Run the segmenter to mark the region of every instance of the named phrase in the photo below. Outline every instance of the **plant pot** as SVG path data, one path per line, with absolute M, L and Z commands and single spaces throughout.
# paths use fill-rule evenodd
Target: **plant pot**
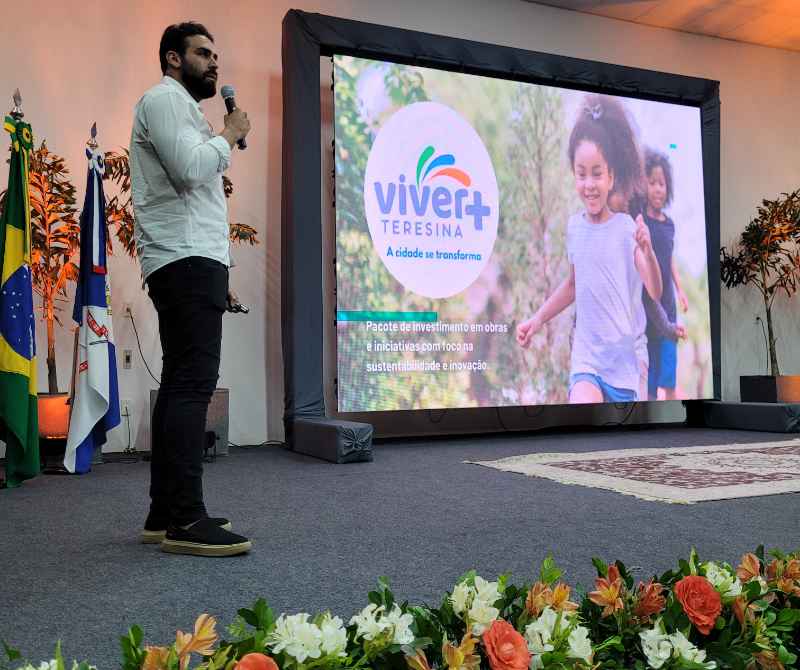
M 39 393 L 37 400 L 39 427 L 39 436 L 40 458 L 43 472 L 49 473 L 64 470 L 63 461 L 68 433 L 69 423 L 69 416 L 68 393 Z
M 742 402 L 796 403 L 800 403 L 800 375 L 781 375 L 777 376 L 757 375 L 750 376 L 740 376 L 740 396 Z

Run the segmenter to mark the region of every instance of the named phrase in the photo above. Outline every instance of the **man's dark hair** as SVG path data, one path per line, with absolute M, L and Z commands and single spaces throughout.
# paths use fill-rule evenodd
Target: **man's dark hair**
M 167 52 L 174 51 L 183 57 L 185 55 L 187 46 L 186 42 L 187 38 L 197 35 L 203 35 L 213 42 L 214 39 L 210 32 L 201 24 L 196 22 L 182 22 L 184 23 L 170 25 L 165 30 L 162 36 L 159 49 L 159 55 L 162 72 L 165 74 L 168 66 L 166 58 Z

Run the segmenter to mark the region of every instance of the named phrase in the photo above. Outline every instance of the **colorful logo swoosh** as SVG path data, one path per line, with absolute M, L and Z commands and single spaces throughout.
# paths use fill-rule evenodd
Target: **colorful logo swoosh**
M 441 154 L 435 157 L 436 149 L 432 146 L 428 146 L 422 152 L 418 160 L 416 171 L 416 181 L 418 186 L 430 176 L 431 179 L 442 176 L 452 178 L 459 182 L 465 187 L 471 186 L 471 177 L 464 171 L 459 168 L 455 167 L 455 157 L 451 154 Z

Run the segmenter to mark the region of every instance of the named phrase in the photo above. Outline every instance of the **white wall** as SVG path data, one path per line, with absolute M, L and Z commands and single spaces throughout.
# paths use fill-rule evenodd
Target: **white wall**
M 47 138 L 50 149 L 67 157 L 82 199 L 84 176 L 83 145 L 91 122 L 97 120 L 104 148 L 127 146 L 132 108 L 140 94 L 160 77 L 156 47 L 166 24 L 191 18 L 205 23 L 215 35 L 221 54 L 221 81 L 236 85 L 239 104 L 254 122 L 247 153 L 235 156 L 230 175 L 237 189 L 230 204 L 234 219 L 257 227 L 263 243 L 257 248 L 239 248 L 232 284 L 252 310 L 248 316 L 228 317 L 225 325 L 221 384 L 231 388 L 231 440 L 242 444 L 282 438 L 282 381 L 280 332 L 281 18 L 292 8 L 515 47 L 720 80 L 722 101 L 721 240 L 726 245 L 744 227 L 760 200 L 800 186 L 800 149 L 796 122 L 800 99 L 796 86 L 800 54 L 647 27 L 510 0 L 330 0 L 326 1 L 240 0 L 226 4 L 209 0 L 121 3 L 33 0 L 5 8 L 1 44 L 0 101 L 19 86 L 25 99 L 25 111 L 37 137 Z M 722 289 L 723 398 L 738 399 L 738 375 L 763 371 L 765 356 L 761 331 L 754 319 L 760 308 L 757 295 L 743 288 L 732 292 Z M 153 310 L 140 285 L 138 269 L 128 258 L 116 257 L 112 263 L 115 314 L 121 314 L 121 302 L 132 302 L 145 356 L 158 376 L 160 353 Z M 120 371 L 120 394 L 131 401 L 133 446 L 147 448 L 147 391 L 152 385 L 138 355 L 130 324 L 117 315 L 115 325 L 118 350 L 134 349 L 134 369 Z M 784 373 L 800 373 L 800 344 L 796 337 L 799 309 L 780 299 L 777 304 L 778 347 Z M 57 344 L 62 388 L 71 351 L 70 333 L 63 329 Z M 220 101 L 208 101 L 205 106 L 212 124 L 221 127 L 223 111 Z M 107 448 L 120 449 L 127 445 L 127 432 L 118 429 Z M 44 342 L 39 338 L 41 389 L 45 389 Z M 6 165 L 0 165 L 0 180 L 6 180 Z

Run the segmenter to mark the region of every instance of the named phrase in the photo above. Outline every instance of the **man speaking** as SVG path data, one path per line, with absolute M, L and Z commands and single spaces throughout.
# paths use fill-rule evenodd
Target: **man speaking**
M 246 136 L 251 127 L 246 114 L 237 108 L 226 115 L 222 132 L 215 136 L 198 103 L 217 94 L 218 60 L 212 35 L 201 24 L 190 22 L 169 26 L 162 36 L 159 51 L 163 80 L 147 91 L 136 105 L 130 147 L 130 158 L 136 246 L 144 280 L 156 310 L 163 355 L 161 382 L 152 420 L 150 507 L 141 541 L 160 544 L 165 552 L 224 557 L 249 551 L 251 544 L 245 537 L 230 532 L 230 524 L 225 518 L 209 518 L 203 501 L 202 462 L 207 411 L 219 374 L 223 312 L 239 305 L 235 295 L 229 291 L 229 229 L 222 174 L 230 166 L 232 147 Z

